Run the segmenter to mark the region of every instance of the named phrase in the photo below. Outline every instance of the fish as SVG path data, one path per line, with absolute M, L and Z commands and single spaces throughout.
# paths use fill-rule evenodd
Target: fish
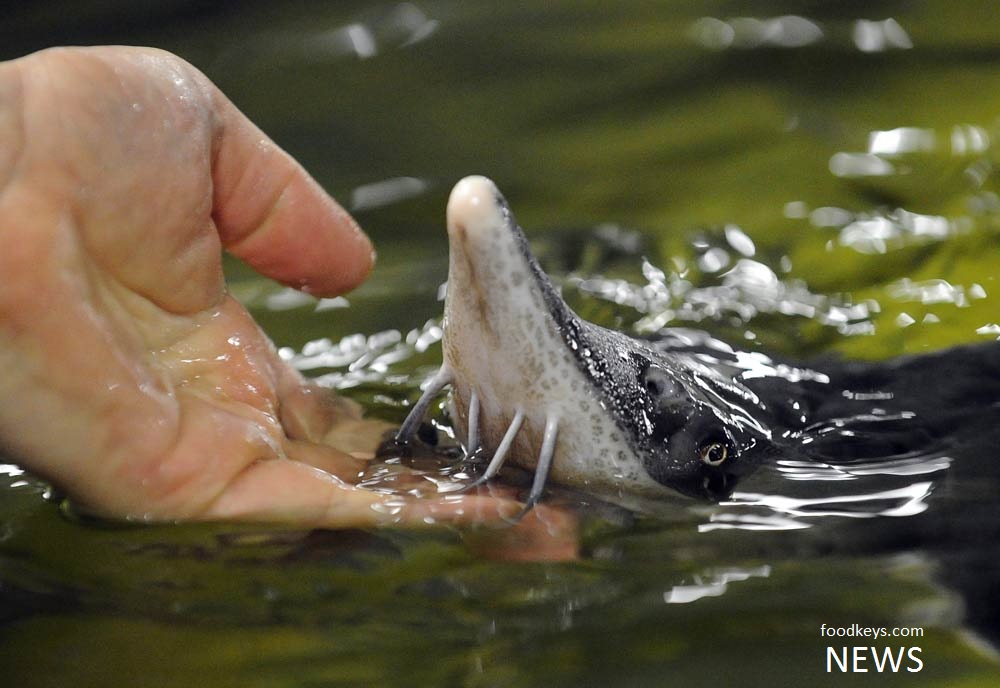
M 461 179 L 451 191 L 447 207 L 449 265 L 442 330 L 443 362 L 396 433 L 397 445 L 411 442 L 435 397 L 450 386 L 450 414 L 468 456 L 478 453 L 491 458 L 477 485 L 494 478 L 507 460 L 535 474 L 525 507 L 535 505 L 549 480 L 572 487 L 655 496 L 671 490 L 694 496 L 723 495 L 739 476 L 752 470 L 772 448 L 771 431 L 761 419 L 762 401 L 731 372 L 705 361 L 698 347 L 645 340 L 590 323 L 572 311 L 539 264 L 503 195 L 492 181 L 479 175 Z
M 962 432 L 977 433 L 982 421 L 1000 412 L 1000 344 L 993 342 L 959 345 L 949 349 L 873 362 L 826 359 L 799 363 L 732 347 L 705 332 L 684 328 L 663 328 L 655 338 L 636 337 L 583 320 L 568 306 L 533 254 L 525 234 L 496 185 L 484 176 L 469 176 L 456 183 L 447 202 L 449 264 L 442 330 L 443 362 L 394 436 L 396 447 L 411 444 L 434 400 L 448 387 L 450 415 L 467 458 L 489 458 L 485 470 L 467 489 L 494 479 L 506 461 L 534 474 L 522 514 L 539 501 L 549 481 L 595 494 L 654 498 L 677 494 L 717 502 L 731 496 L 737 484 L 769 461 L 802 462 L 850 476 L 852 471 L 871 472 L 876 465 L 902 465 L 954 444 Z

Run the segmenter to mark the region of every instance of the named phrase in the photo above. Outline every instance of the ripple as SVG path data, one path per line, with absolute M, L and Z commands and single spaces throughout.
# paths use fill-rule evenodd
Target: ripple
M 857 494 L 846 494 L 809 498 L 800 498 L 783 495 L 735 492 L 729 500 L 720 504 L 725 507 L 756 507 L 796 519 L 826 517 L 854 518 L 895 517 L 907 517 L 919 514 L 927 509 L 926 501 L 932 492 L 933 482 L 923 480 L 901 488 Z
M 854 463 L 849 466 L 820 463 L 810 460 L 778 460 L 777 470 L 786 478 L 791 480 L 832 481 L 854 480 L 862 477 L 878 475 L 899 476 L 926 475 L 946 470 L 953 464 L 953 458 L 943 455 L 934 454 L 930 455 L 893 458 Z
M 811 291 L 803 280 L 781 278 L 774 269 L 762 262 L 748 258 L 740 258 L 732 268 L 718 276 L 719 283 L 699 287 L 684 277 L 685 270 L 666 271 L 644 260 L 643 273 L 648 281 L 644 284 L 596 276 L 585 278 L 574 278 L 568 281 L 586 295 L 629 307 L 642 314 L 635 327 L 640 334 L 652 334 L 677 321 L 690 322 L 735 317 L 746 324 L 761 314 L 774 314 L 809 319 L 836 329 L 843 335 L 868 334 L 873 330 L 872 316 L 880 311 L 879 303 L 870 299 L 854 303 L 839 295 L 827 295 Z M 722 261 L 716 257 L 710 257 L 711 267 L 722 268 Z M 705 267 L 704 256 L 711 256 L 710 249 L 703 256 L 702 267 Z
M 426 351 L 441 340 L 443 332 L 437 319 L 428 320 L 422 327 L 412 329 L 404 335 L 397 330 L 387 330 L 368 335 L 358 333 L 346 336 L 335 342 L 327 337 L 309 341 L 298 351 L 290 347 L 281 347 L 278 355 L 298 370 L 313 372 L 330 370 L 314 377 L 314 382 L 323 386 L 339 389 L 347 389 L 366 383 L 393 382 L 392 373 L 415 355 Z M 408 376 L 404 376 L 399 382 L 405 382 Z

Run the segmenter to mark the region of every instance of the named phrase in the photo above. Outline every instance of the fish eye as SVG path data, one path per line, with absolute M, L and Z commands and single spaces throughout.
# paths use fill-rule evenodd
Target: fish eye
M 721 440 L 711 440 L 702 444 L 698 450 L 698 455 L 701 461 L 708 466 L 717 467 L 726 461 L 729 455 L 729 447 L 728 442 Z

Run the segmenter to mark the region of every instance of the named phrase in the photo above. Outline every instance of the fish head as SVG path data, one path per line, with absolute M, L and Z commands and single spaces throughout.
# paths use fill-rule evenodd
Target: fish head
M 551 475 L 553 480 L 578 487 L 661 495 L 672 490 L 696 497 L 718 499 L 727 495 L 739 477 L 750 470 L 769 436 L 766 428 L 755 419 L 753 396 L 736 382 L 697 357 L 659 350 L 654 343 L 584 321 L 570 309 L 532 254 L 526 238 L 497 187 L 484 176 L 461 179 L 452 192 L 448 203 L 449 273 L 445 303 L 443 350 L 446 368 L 450 372 L 453 416 L 460 438 L 468 425 L 467 413 L 473 393 L 481 407 L 481 446 L 486 453 L 495 450 L 516 416 L 524 423 L 513 444 L 513 460 L 531 471 L 539 453 L 546 424 L 557 418 L 559 429 Z
M 752 391 L 698 358 L 677 352 L 667 353 L 651 348 L 636 347 L 628 356 L 635 382 L 628 402 L 629 410 L 620 415 L 635 451 L 647 474 L 658 483 L 689 496 L 705 499 L 718 500 L 729 496 L 740 479 L 755 470 L 764 458 L 775 451 L 770 430 L 761 420 L 765 407 Z

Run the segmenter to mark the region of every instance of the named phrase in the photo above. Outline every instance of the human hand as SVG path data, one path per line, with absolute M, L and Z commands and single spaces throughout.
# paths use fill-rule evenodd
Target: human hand
M 330 527 L 457 520 L 494 520 L 519 510 L 514 500 L 473 495 L 448 498 L 399 499 L 353 486 L 364 462 L 319 441 L 343 413 L 327 393 L 314 389 L 282 362 L 246 310 L 224 291 L 220 246 L 271 278 L 318 295 L 333 295 L 357 285 L 372 268 L 372 246 L 356 224 L 303 170 L 239 112 L 201 73 L 177 57 L 150 48 L 53 49 L 0 65 L 0 367 L 0 444 L 29 468 L 61 486 L 79 503 L 103 515 L 151 520 L 196 519 L 248 519 Z

